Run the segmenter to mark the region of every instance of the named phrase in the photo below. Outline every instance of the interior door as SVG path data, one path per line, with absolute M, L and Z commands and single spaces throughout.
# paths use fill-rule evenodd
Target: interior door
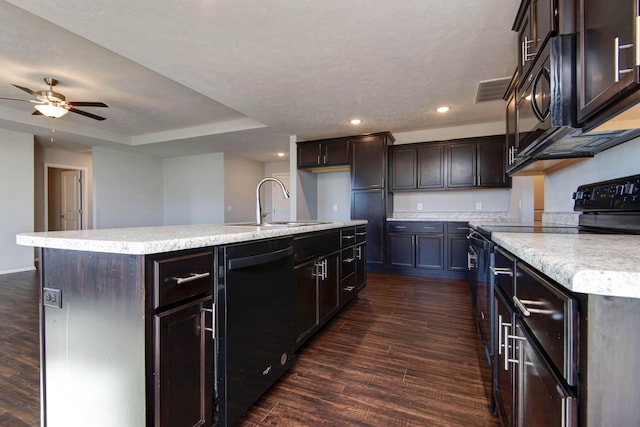
M 61 171 L 61 230 L 65 231 L 82 229 L 82 202 L 81 179 L 81 170 Z

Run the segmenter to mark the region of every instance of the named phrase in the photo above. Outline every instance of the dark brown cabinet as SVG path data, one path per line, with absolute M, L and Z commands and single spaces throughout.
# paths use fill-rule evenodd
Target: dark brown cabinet
M 582 122 L 592 118 L 613 103 L 620 100 L 640 88 L 638 66 L 640 62 L 638 55 L 639 28 L 636 24 L 638 17 L 637 1 L 629 0 L 579 0 L 578 47 L 580 60 L 578 64 L 579 87 L 578 94 L 578 120 Z M 603 121 L 611 116 L 599 117 L 597 121 Z
M 365 219 L 369 221 L 366 226 L 367 240 L 366 263 L 381 265 L 384 263 L 385 224 L 387 208 L 387 200 L 388 196 L 385 190 L 365 190 L 363 191 L 352 191 L 351 200 L 351 215 L 352 219 Z
M 467 222 L 447 222 L 447 238 L 446 242 L 447 254 L 447 271 L 468 271 L 468 261 L 467 257 L 469 244 L 467 237 L 469 229 Z
M 558 8 L 555 0 L 524 0 L 521 4 L 514 23 L 513 28 L 518 34 L 518 59 L 519 57 L 518 70 L 520 75 L 527 75 L 537 56 L 547 40 L 557 29 L 557 20 Z
M 445 145 L 440 143 L 430 143 L 415 147 L 414 143 L 405 147 L 401 146 L 394 147 L 391 151 L 391 191 L 424 189 L 429 190 L 444 189 L 445 185 L 444 179 L 445 169 Z
M 212 296 L 190 303 L 154 315 L 154 339 L 158 351 L 154 363 L 155 426 L 207 425 L 213 420 L 213 385 L 214 378 L 213 345 L 211 328 L 212 322 Z
M 390 147 L 390 171 L 391 191 L 397 192 L 406 191 L 451 190 L 481 188 L 509 188 L 512 184 L 506 173 L 507 159 L 506 161 L 505 135 L 460 139 L 442 142 L 433 142 L 402 145 Z
M 451 189 L 472 188 L 499 188 L 510 187 L 510 180 L 506 174 L 505 140 L 503 136 L 497 137 L 485 137 L 451 143 L 448 146 L 448 165 L 446 186 Z
M 341 263 L 340 275 L 341 281 L 341 285 L 340 306 L 343 307 L 353 299 L 357 294 L 366 284 L 366 226 L 359 226 L 357 227 L 349 227 L 341 229 L 341 239 L 342 243 L 340 255 Z
M 351 186 L 352 190 L 359 190 L 382 189 L 386 189 L 387 155 L 387 147 L 389 139 L 389 134 L 377 134 L 358 137 L 350 139 L 352 146 L 351 179 Z
M 294 331 L 296 347 L 300 346 L 330 318 L 339 310 L 341 294 L 340 253 L 340 233 L 338 229 L 333 231 L 297 236 L 294 240 L 294 249 L 296 259 L 294 269 Z
M 336 138 L 338 139 L 304 142 L 297 143 L 297 150 L 298 168 L 303 169 L 326 168 L 332 168 L 340 166 L 348 167 L 350 159 L 350 141 L 346 138 Z

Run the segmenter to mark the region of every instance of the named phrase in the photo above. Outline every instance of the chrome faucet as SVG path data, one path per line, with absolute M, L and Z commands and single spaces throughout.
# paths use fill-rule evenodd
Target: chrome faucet
M 287 199 L 290 197 L 289 193 L 286 189 L 284 185 L 278 178 L 268 177 L 261 180 L 258 184 L 256 190 L 256 224 L 261 226 L 262 222 L 262 212 L 260 196 L 260 189 L 263 183 L 270 181 L 277 183 L 280 187 L 283 193 L 284 198 Z

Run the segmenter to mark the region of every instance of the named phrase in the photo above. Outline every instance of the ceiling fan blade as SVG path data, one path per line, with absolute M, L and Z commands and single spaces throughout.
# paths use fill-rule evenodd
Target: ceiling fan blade
M 26 92 L 30 94 L 35 97 L 39 96 L 38 95 L 37 93 L 28 88 L 20 86 L 13 84 L 11 85 Z
M 91 113 L 76 109 L 71 107 L 71 108 L 67 109 L 71 112 L 72 112 L 100 121 L 105 120 L 105 118 Z
M 28 100 L 15 98 L 5 97 L 0 97 L 0 99 L 11 100 L 17 101 L 30 102 L 37 102 L 33 100 Z
M 68 105 L 75 106 L 95 107 L 107 107 L 109 106 L 101 102 L 67 102 Z

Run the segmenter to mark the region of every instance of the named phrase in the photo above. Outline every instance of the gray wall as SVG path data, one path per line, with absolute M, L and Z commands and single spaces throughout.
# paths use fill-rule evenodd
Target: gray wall
M 139 154 L 131 151 L 101 147 L 93 147 L 93 198 L 94 228 L 101 228 L 163 225 L 163 162 L 160 158 Z
M 320 173 L 317 177 L 317 218 L 321 220 L 334 221 L 342 221 L 350 219 L 350 171 L 338 172 Z
M 578 185 L 584 184 L 631 175 L 640 174 L 640 137 L 598 154 L 594 157 L 586 160 L 568 168 L 563 169 L 545 177 L 544 194 L 544 204 L 546 212 L 571 212 L 573 208 L 572 194 L 576 189 Z
M 0 129 L 0 200 L 2 204 L 0 208 L 0 274 L 34 269 L 34 251 L 32 247 L 19 246 L 15 243 L 17 233 L 34 231 L 34 141 L 32 135 Z
M 264 177 L 272 177 L 276 173 L 290 173 L 289 166 L 289 161 L 284 160 L 277 162 L 270 162 L 264 163 Z M 270 197 L 269 192 L 265 192 L 263 200 L 263 208 L 264 212 L 272 212 L 272 197 Z M 267 216 L 267 220 L 271 220 L 271 216 Z M 291 193 L 291 187 L 286 189 Z
M 224 223 L 224 165 L 225 155 L 221 153 L 163 159 L 163 185 L 164 225 L 195 224 Z
M 224 156 L 224 201 L 225 213 L 224 222 L 256 221 L 256 187 L 260 180 L 264 178 L 264 163 L 246 159 L 226 153 Z M 266 183 L 262 188 L 262 200 L 264 201 L 266 197 L 271 197 L 271 183 Z

